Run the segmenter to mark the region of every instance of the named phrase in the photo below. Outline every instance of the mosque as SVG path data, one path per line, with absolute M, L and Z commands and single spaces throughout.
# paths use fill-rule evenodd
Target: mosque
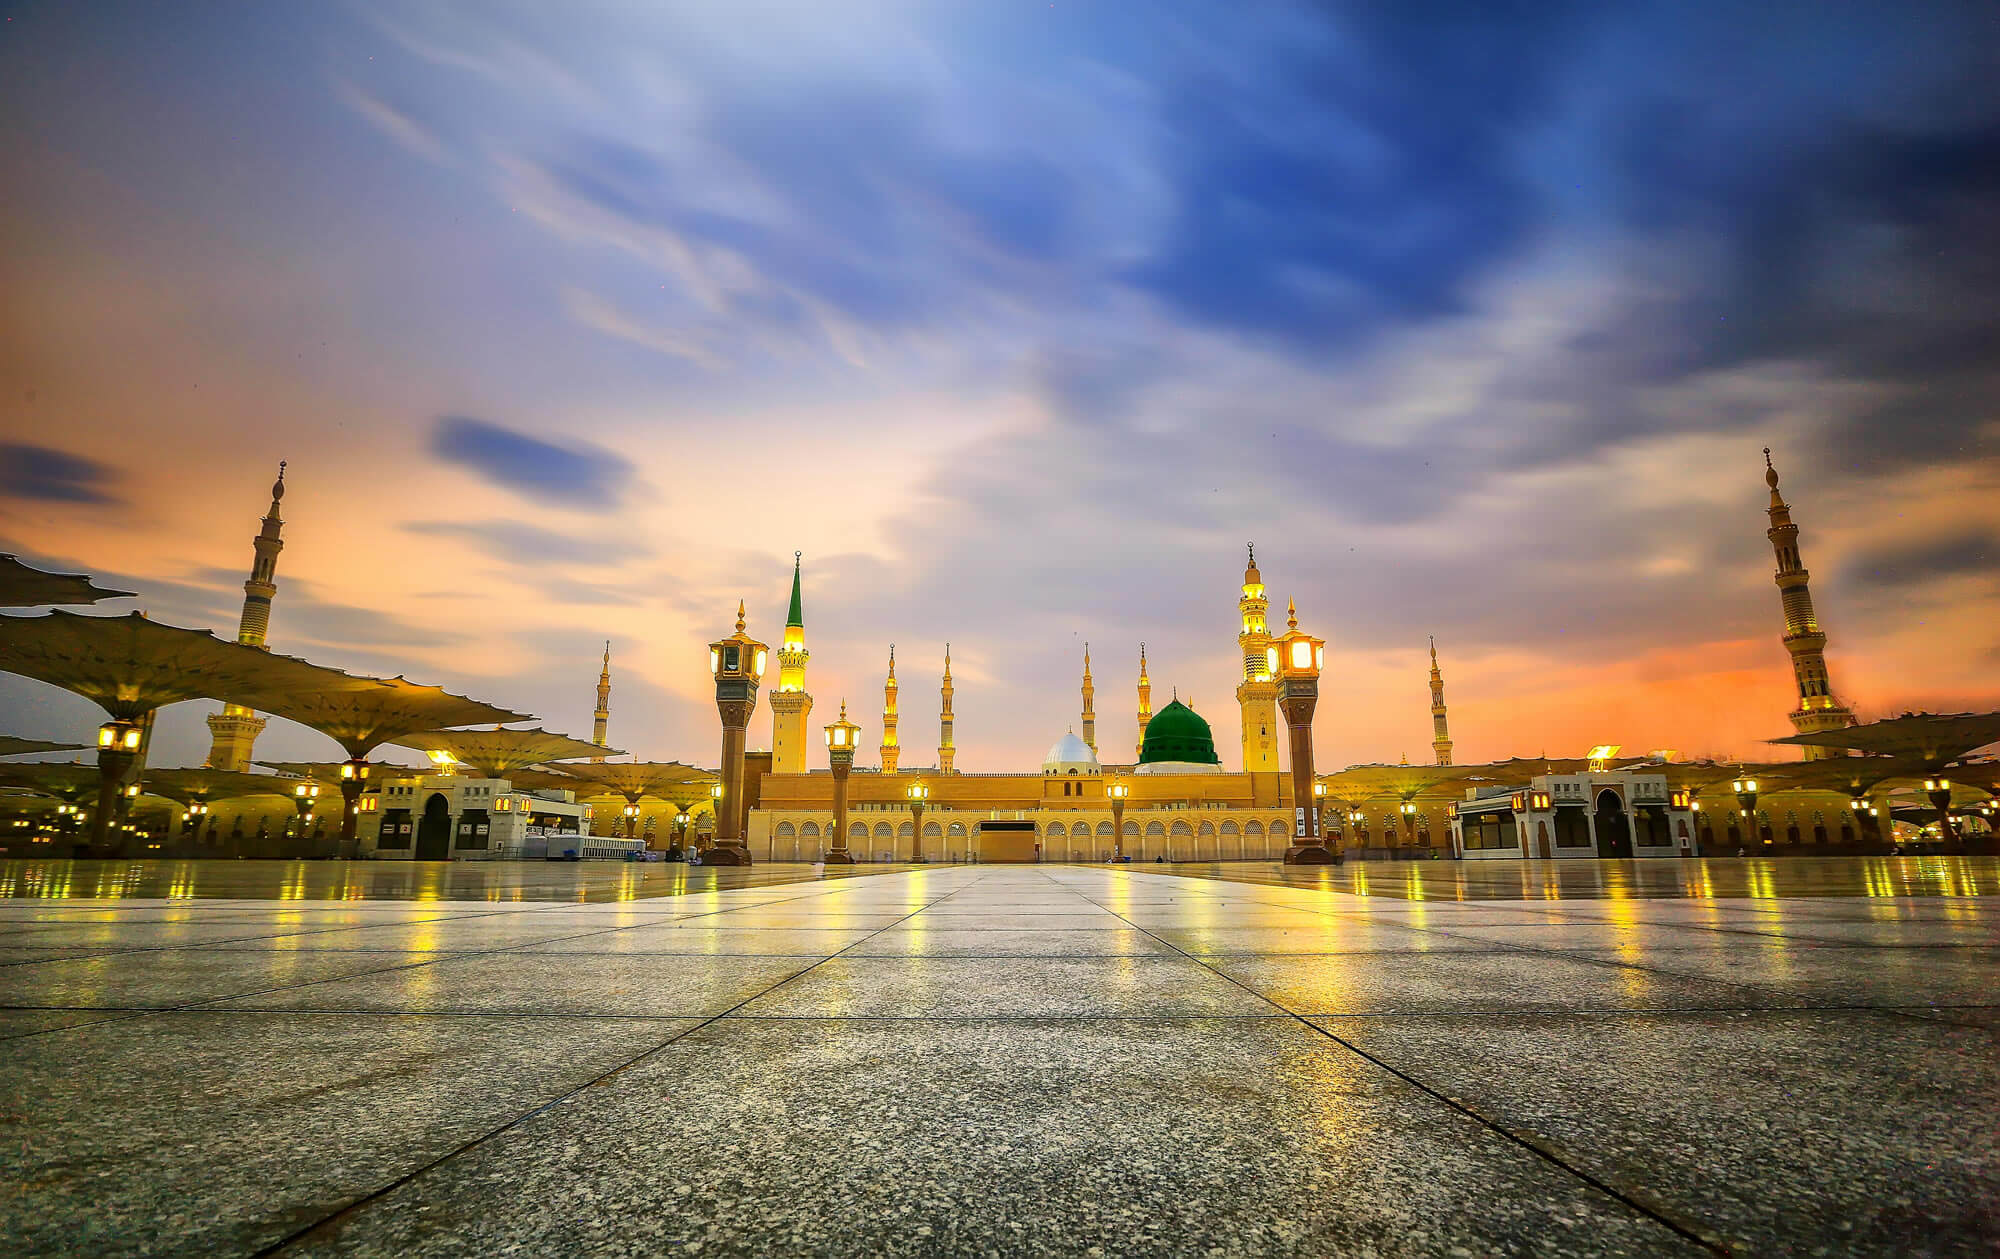
M 1140 648 L 1136 715 L 1141 736 L 1132 760 L 1107 764 L 1100 758 L 1090 653 L 1085 646 L 1078 726 L 1054 740 L 1037 773 L 969 774 L 956 769 L 949 644 L 942 660 L 937 767 L 918 772 L 901 767 L 899 688 L 893 647 L 887 664 L 878 769 L 857 767 L 849 781 L 848 848 L 860 858 L 909 860 L 919 849 L 928 861 L 1105 861 L 1122 854 L 1136 860 L 1277 859 L 1290 843 L 1295 824 L 1291 783 L 1278 764 L 1277 688 L 1268 663 L 1268 598 L 1252 551 L 1239 596 L 1243 677 L 1238 693 L 1244 716 L 1243 770 L 1225 771 L 1208 722 L 1176 697 L 1154 712 L 1144 647 Z M 788 620 L 779 652 L 780 676 L 771 697 L 772 753 L 748 757 L 746 842 L 755 860 L 812 861 L 828 843 L 834 785 L 830 773 L 807 768 L 809 697 L 799 569 L 795 568 Z M 920 781 L 927 794 L 915 811 L 908 789 Z
M 889 648 L 876 767 L 857 765 L 849 781 L 848 848 L 858 859 L 951 861 L 1272 860 L 1282 855 L 1301 825 L 1291 777 L 1279 764 L 1278 684 L 1272 675 L 1269 603 L 1253 547 L 1237 594 L 1241 744 L 1226 767 L 1207 720 L 1176 696 L 1154 712 L 1145 644 L 1138 645 L 1134 757 L 1111 756 L 1099 743 L 1090 647 L 1084 647 L 1078 721 L 1052 743 L 1038 772 L 962 773 L 956 767 L 950 647 L 942 655 L 935 768 L 903 768 L 896 653 Z M 1731 767 L 1677 764 L 1670 753 L 1614 765 L 1609 758 L 1454 766 L 1443 675 L 1433 641 L 1428 683 L 1434 764 L 1358 766 L 1320 775 L 1315 787 L 1329 841 L 1356 857 L 1455 855 L 1471 858 L 1654 855 L 1880 843 L 1889 812 L 1886 789 L 1843 774 L 1838 763 L 1765 781 L 1744 810 L 1727 794 L 1702 809 L 1700 791 L 1723 792 Z M 833 777 L 807 760 L 822 741 L 811 725 L 800 565 L 796 563 L 774 685 L 765 691 L 772 722 L 769 751 L 747 753 L 740 830 L 755 861 L 811 861 L 830 846 Z M 1788 719 L 1801 735 L 1838 731 L 1856 720 L 1835 696 L 1794 522 L 1766 450 L 1770 541 L 1798 703 Z M 265 646 L 281 548 L 283 468 L 253 548 L 238 641 Z M 700 837 L 716 829 L 708 800 L 643 801 L 643 839 L 661 847 L 674 832 Z M 213 769 L 248 768 L 264 719 L 231 706 L 210 718 Z M 628 803 L 592 788 L 572 792 L 544 789 L 539 796 L 579 804 L 599 835 L 609 835 Z M 597 680 L 592 743 L 606 748 L 612 678 L 608 643 Z M 1807 746 L 1808 763 L 1833 751 Z
M 1155 714 L 1143 643 L 1139 655 L 1135 760 L 1110 764 L 1099 755 L 1089 648 L 1084 651 L 1078 733 L 1065 733 L 1053 742 L 1038 773 L 967 774 L 956 771 L 949 646 L 942 665 L 937 768 L 917 773 L 901 768 L 899 695 L 894 648 L 889 653 L 877 770 L 857 766 L 849 781 L 848 849 L 868 860 L 1102 861 L 1121 856 L 1140 861 L 1274 860 L 1283 854 L 1299 824 L 1290 775 L 1279 772 L 1277 686 L 1269 664 L 1269 602 L 1252 547 L 1238 596 L 1241 732 L 1240 769 L 1225 768 L 1207 721 L 1176 697 Z M 1702 807 L 1701 788 L 1721 789 L 1738 768 L 1680 763 L 1673 752 L 1616 762 L 1617 746 L 1600 747 L 1590 758 L 1454 766 L 1443 676 L 1433 640 L 1428 678 L 1434 766 L 1360 766 L 1320 776 L 1315 787 L 1328 840 L 1358 858 L 1449 855 L 1484 859 L 1695 855 L 1757 847 L 1865 846 L 1882 841 L 1887 798 L 1829 773 L 1767 781 L 1743 809 L 1734 795 Z M 810 861 L 830 846 L 833 781 L 807 765 L 809 696 L 799 571 L 796 564 L 777 687 L 771 694 L 773 752 L 749 754 L 744 791 L 746 845 L 755 860 Z M 1801 735 L 1853 726 L 1854 713 L 1835 698 L 1792 516 L 1766 450 L 1770 542 L 1799 704 L 1788 719 Z M 920 781 L 925 798 L 913 802 L 909 789 Z M 1808 747 L 1808 762 L 1832 750 Z

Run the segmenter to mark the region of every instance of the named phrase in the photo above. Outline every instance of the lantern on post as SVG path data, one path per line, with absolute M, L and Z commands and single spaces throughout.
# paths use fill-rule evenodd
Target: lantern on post
M 909 801 L 913 820 L 913 863 L 924 863 L 922 827 L 921 818 L 930 790 L 926 784 L 920 781 L 909 785 L 905 794 Z
M 1123 861 L 1123 818 L 1127 800 L 1129 796 L 1129 785 L 1122 780 L 1115 780 L 1106 787 L 1107 796 L 1110 798 L 1114 824 L 1114 834 L 1113 857 L 1114 861 Z
M 838 719 L 824 727 L 830 770 L 834 783 L 833 814 L 833 832 L 823 858 L 827 864 L 853 864 L 853 858 L 847 846 L 848 779 L 858 742 L 860 726 L 848 720 L 844 698 Z
M 734 634 L 710 644 L 711 671 L 715 682 L 716 702 L 723 729 L 721 774 L 715 846 L 706 860 L 717 865 L 750 865 L 752 860 L 742 838 L 745 734 L 756 703 L 758 689 L 768 658 L 768 646 L 746 635 L 744 605 L 740 601 Z
M 1323 664 L 1324 641 L 1298 629 L 1295 603 L 1288 601 L 1288 631 L 1267 649 L 1267 659 L 1279 681 L 1279 704 L 1287 723 L 1291 751 L 1296 842 L 1287 849 L 1282 860 L 1287 864 L 1340 864 L 1345 855 L 1325 845 L 1319 814 L 1319 797 L 1314 793 L 1312 719 L 1316 707 L 1318 680 Z

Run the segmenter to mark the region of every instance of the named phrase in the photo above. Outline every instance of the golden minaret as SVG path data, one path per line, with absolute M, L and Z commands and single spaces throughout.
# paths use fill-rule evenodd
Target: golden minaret
M 894 644 L 890 645 L 888 670 L 884 693 L 883 730 L 880 752 L 882 772 L 894 774 L 897 770 L 900 754 L 898 738 L 898 685 L 895 673 Z
M 778 687 L 769 695 L 773 718 L 772 773 L 802 774 L 807 772 L 807 719 L 812 707 L 812 698 L 805 690 L 805 671 L 809 655 L 804 643 L 802 617 L 801 573 L 802 554 L 795 551 L 795 569 L 787 621 L 777 655 L 780 668 Z
M 1082 707 L 1081 720 L 1083 740 L 1094 754 L 1096 750 L 1095 741 L 1094 686 L 1090 669 L 1090 660 L 1088 642 L 1084 646 L 1084 664 L 1082 686 Z
M 283 547 L 280 505 L 285 491 L 284 476 L 286 463 L 280 460 L 278 478 L 272 487 L 270 507 L 253 542 L 254 554 L 252 573 L 244 585 L 245 594 L 237 642 L 265 650 L 272 600 L 276 592 L 275 571 L 278 556 Z M 217 770 L 246 771 L 252 758 L 255 740 L 266 724 L 266 720 L 245 707 L 227 704 L 222 712 L 206 718 L 213 738 L 205 766 Z
M 1779 491 L 1779 476 L 1772 465 L 1770 448 L 1764 448 L 1770 499 L 1768 514 L 1772 525 L 1767 532 L 1776 556 L 1775 582 L 1779 589 L 1787 628 L 1782 640 L 1792 659 L 1800 700 L 1799 708 L 1788 715 L 1793 726 L 1801 734 L 1838 730 L 1857 724 L 1853 711 L 1835 701 L 1823 653 L 1827 640 L 1817 621 L 1809 590 L 1809 573 L 1802 563 L 1798 547 L 1798 530 Z M 1834 749 L 1808 746 L 1803 749 L 1807 760 L 1822 759 L 1842 754 Z
M 950 650 L 948 642 L 945 647 L 944 666 L 941 689 L 940 740 L 938 752 L 939 759 L 938 768 L 941 773 L 954 773 L 955 750 L 954 741 L 954 719 L 952 705 L 954 691 L 950 668 Z
M 610 640 L 606 640 L 597 688 L 597 699 L 594 717 L 592 742 L 599 747 L 608 747 L 608 731 L 609 703 L 611 687 L 609 669 Z M 606 757 L 590 757 L 592 763 L 604 763 Z
M 1243 764 L 1245 772 L 1279 772 L 1277 741 L 1277 684 L 1272 676 L 1267 656 L 1270 640 L 1267 623 L 1268 602 L 1251 544 L 1239 600 L 1240 621 L 1239 645 L 1242 653 L 1244 680 L 1236 692 L 1241 707 Z
M 1135 763 L 1143 754 L 1143 746 L 1146 729 L 1150 721 L 1152 712 L 1146 650 L 1143 640 L 1140 645 L 1139 674 L 1137 687 L 1138 701 L 1137 719 L 1138 731 L 1135 754 Z
M 1444 696 L 1444 687 L 1434 637 L 1430 641 L 1431 668 L 1429 681 L 1432 700 L 1431 707 L 1434 729 L 1433 745 L 1438 766 L 1452 766 L 1452 741 L 1448 733 L 1447 712 Z

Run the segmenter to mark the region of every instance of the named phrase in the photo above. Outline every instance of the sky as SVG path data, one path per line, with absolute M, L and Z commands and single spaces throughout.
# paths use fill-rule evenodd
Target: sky
M 601 649 L 613 649 L 612 744 L 645 757 L 713 764 L 720 741 L 704 651 L 746 601 L 750 632 L 777 642 L 799 551 L 816 726 L 846 701 L 874 746 L 887 650 L 897 646 L 905 766 L 934 763 L 937 672 L 951 643 L 960 770 L 1027 771 L 1077 718 L 1080 653 L 1090 643 L 1106 759 L 1134 743 L 1136 652 L 1146 642 L 1156 701 L 1190 700 L 1238 767 L 1236 595 L 1250 541 L 1273 598 L 1329 643 L 1315 731 L 1320 765 L 1430 759 L 1427 639 L 1437 637 L 1459 761 L 1577 753 L 1595 743 L 1767 758 L 1794 701 L 1764 516 L 1766 445 L 1800 524 L 1836 691 L 1865 716 L 2000 707 L 2000 11 L 1989 4 L 1009 3 L 141 4 L 0 4 L 0 548 L 141 594 L 104 607 L 231 634 L 276 462 L 290 462 L 271 646 L 323 663 L 443 684 L 587 736 Z M 95 708 L 40 684 L 0 677 L 9 733 L 87 737 Z M 199 702 L 162 713 L 154 763 L 199 763 L 208 743 Z M 261 756 L 329 757 L 329 740 L 273 721 Z

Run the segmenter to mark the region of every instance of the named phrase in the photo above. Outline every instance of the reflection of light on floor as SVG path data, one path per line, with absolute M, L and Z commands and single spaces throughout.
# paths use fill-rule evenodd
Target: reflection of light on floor
M 194 896 L 195 880 L 195 869 L 192 863 L 183 862 L 177 864 L 173 869 L 171 880 L 167 895 L 169 899 L 184 899 Z
M 1870 897 L 1894 897 L 1897 893 L 1895 882 L 1887 862 L 1878 858 L 1865 860 L 1862 869 L 1862 880 L 1866 895 Z
M 1770 858 L 1752 861 L 1746 871 L 1746 879 L 1748 886 L 1748 895 L 1755 899 L 1776 899 L 1777 897 Z

